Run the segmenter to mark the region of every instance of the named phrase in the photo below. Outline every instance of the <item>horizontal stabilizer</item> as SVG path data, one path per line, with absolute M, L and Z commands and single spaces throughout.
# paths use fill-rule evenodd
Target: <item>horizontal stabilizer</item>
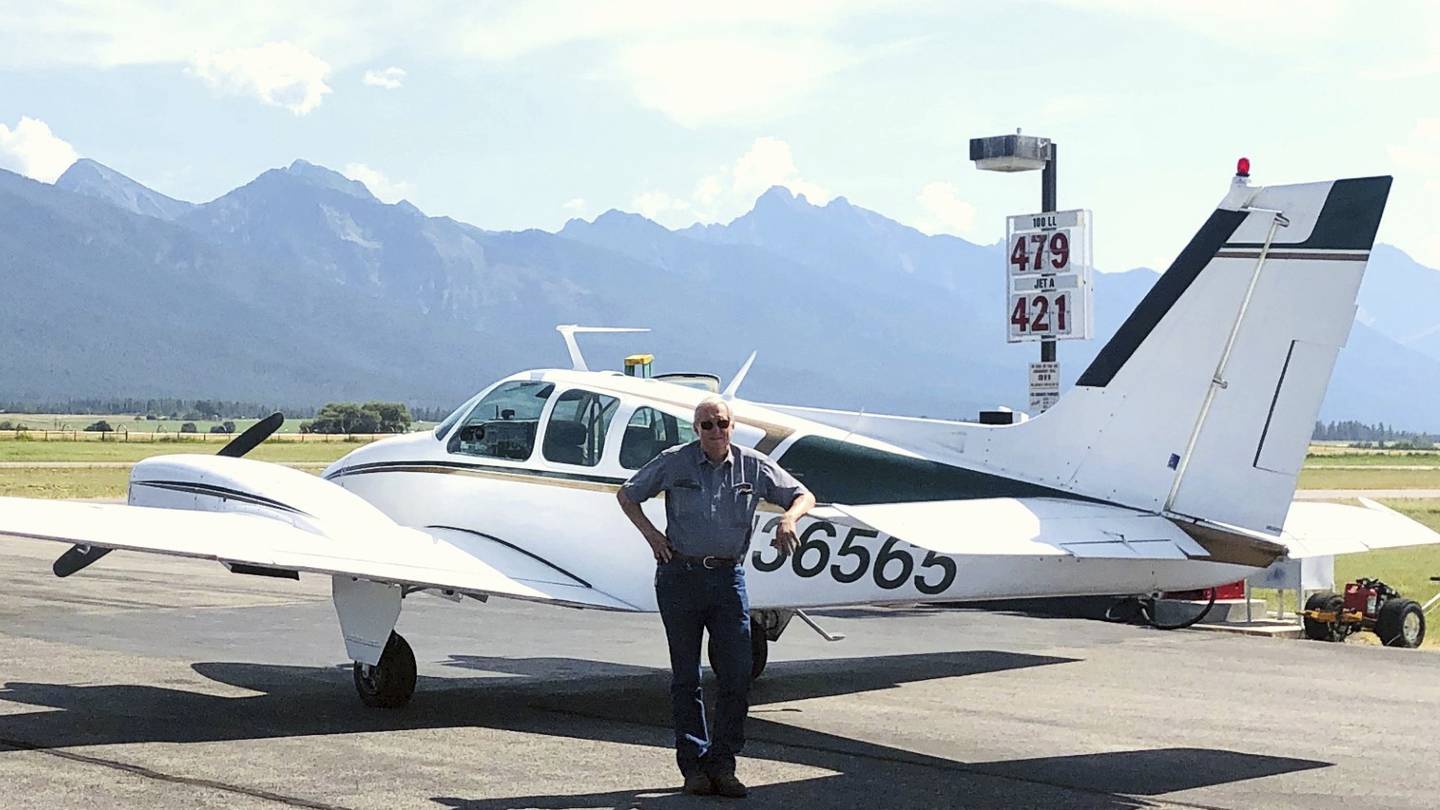
M 474 548 L 462 540 L 390 524 L 339 537 L 317 534 L 271 518 L 250 514 L 12 498 L 0 498 L 0 534 L 89 546 L 213 560 L 232 566 L 236 564 L 279 570 L 349 576 L 382 583 L 502 596 L 574 606 L 633 611 L 634 607 L 554 571 L 537 572 L 534 561 L 498 544 Z
M 811 512 L 816 517 L 868 528 L 900 539 L 912 545 L 949 556 L 1063 556 L 1111 559 L 1209 559 L 1208 551 L 1168 518 L 1120 507 L 1053 498 L 997 498 L 853 505 L 833 504 Z
M 1403 514 L 1370 500 L 1361 498 L 1362 506 L 1306 501 L 1297 501 L 1292 504 L 1286 520 L 1282 537 L 1292 559 L 1361 552 L 1379 549 L 1440 543 L 1440 534 Z

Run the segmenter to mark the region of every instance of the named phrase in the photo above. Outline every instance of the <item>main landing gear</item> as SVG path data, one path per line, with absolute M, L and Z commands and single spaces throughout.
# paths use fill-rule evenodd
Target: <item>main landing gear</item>
M 360 698 L 365 705 L 374 708 L 398 708 L 407 704 L 414 693 L 417 681 L 417 668 L 413 651 L 402 636 L 392 631 L 377 665 L 372 666 L 356 661 L 353 666 L 354 683 Z

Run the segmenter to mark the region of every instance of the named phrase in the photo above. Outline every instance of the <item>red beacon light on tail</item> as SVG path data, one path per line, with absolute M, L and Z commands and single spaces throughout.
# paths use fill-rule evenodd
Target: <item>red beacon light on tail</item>
M 1250 160 L 1246 157 L 1240 157 L 1237 162 L 1236 167 L 1236 175 L 1239 177 L 1249 177 L 1250 173 Z

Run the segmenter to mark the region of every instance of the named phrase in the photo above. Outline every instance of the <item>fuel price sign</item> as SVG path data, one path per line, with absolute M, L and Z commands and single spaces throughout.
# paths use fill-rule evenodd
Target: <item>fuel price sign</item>
M 1087 210 L 1077 209 L 1007 217 L 1006 239 L 1007 273 L 1007 338 L 1009 342 L 1041 340 L 1088 339 L 1092 333 L 1091 234 L 1091 213 Z

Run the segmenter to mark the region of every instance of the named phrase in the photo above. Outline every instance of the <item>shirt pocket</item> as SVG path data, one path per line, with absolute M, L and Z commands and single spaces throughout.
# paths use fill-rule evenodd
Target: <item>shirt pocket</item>
M 690 480 L 682 480 L 674 483 L 667 491 L 666 496 L 671 503 L 671 514 L 680 519 L 698 519 L 706 514 L 706 506 L 703 491 L 697 482 Z
M 738 484 L 731 490 L 729 504 L 728 526 L 736 527 L 748 527 L 751 521 L 756 504 L 756 495 L 753 485 L 747 482 Z

